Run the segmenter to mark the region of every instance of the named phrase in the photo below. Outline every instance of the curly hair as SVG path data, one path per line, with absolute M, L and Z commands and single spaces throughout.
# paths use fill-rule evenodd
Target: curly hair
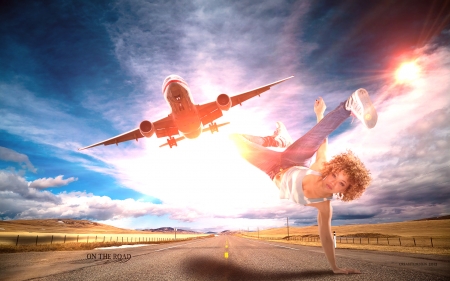
M 338 173 L 342 171 L 348 176 L 350 185 L 344 193 L 338 193 L 338 197 L 343 201 L 351 201 L 356 199 L 360 197 L 369 185 L 372 179 L 370 171 L 366 169 L 364 165 L 361 161 L 351 150 L 347 150 L 347 152 L 339 154 L 335 156 L 328 162 L 324 163 L 324 166 L 321 172 L 324 177 L 325 177 L 332 173 Z

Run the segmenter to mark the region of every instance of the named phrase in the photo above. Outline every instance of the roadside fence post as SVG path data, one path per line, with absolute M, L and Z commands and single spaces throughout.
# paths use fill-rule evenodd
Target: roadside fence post
M 19 236 L 18 234 L 16 242 L 16 246 L 18 246 Z
M 399 236 L 399 243 L 401 247 L 401 240 Z
M 414 246 L 416 246 L 415 238 L 413 236 Z
M 36 241 L 36 247 L 38 243 L 38 236 L 37 234 Z
M 430 237 L 431 245 L 433 247 L 434 247 L 432 239 L 432 237 Z
M 66 234 L 64 238 L 64 244 L 66 241 Z
M 53 240 L 53 236 L 52 234 L 51 243 L 52 245 Z

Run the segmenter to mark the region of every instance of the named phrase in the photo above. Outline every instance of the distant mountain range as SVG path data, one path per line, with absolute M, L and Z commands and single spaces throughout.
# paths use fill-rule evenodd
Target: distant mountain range
M 433 217 L 421 219 L 413 220 L 416 221 L 420 221 L 435 220 L 443 220 L 450 219 L 450 215 L 444 215 L 446 216 Z
M 175 231 L 175 229 L 171 227 L 159 227 L 161 228 L 151 229 L 139 229 L 139 231 L 157 232 L 160 233 L 174 233 Z M 179 229 L 177 228 L 176 232 L 179 233 L 193 234 L 197 234 L 201 232 L 199 232 L 188 230 Z

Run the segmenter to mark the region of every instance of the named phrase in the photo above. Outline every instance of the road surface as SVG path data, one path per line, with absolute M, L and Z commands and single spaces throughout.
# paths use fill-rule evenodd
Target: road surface
M 450 280 L 450 257 L 340 249 L 336 249 L 337 262 L 340 267 L 352 267 L 360 270 L 363 274 L 351 275 L 336 275 L 331 271 L 321 248 L 287 244 L 242 238 L 233 236 L 218 236 L 218 237 L 130 248 L 99 249 L 86 251 L 46 252 L 0 254 L 0 280 L 159 280 L 337 280 Z

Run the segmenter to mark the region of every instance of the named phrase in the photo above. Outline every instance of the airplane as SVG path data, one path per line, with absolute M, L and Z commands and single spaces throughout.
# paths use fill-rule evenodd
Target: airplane
M 226 94 L 222 94 L 218 95 L 215 101 L 200 105 L 195 105 L 188 85 L 179 75 L 169 75 L 164 81 L 162 87 L 162 92 L 166 101 L 172 110 L 168 116 L 154 122 L 145 120 L 140 123 L 139 127 L 127 132 L 109 139 L 78 149 L 79 150 L 89 149 L 96 146 L 116 144 L 131 140 L 137 140 L 144 137 L 150 138 L 154 133 L 158 138 L 167 137 L 167 142 L 159 146 L 161 147 L 169 145 L 169 147 L 178 146 L 177 143 L 185 138 L 194 139 L 198 137 L 202 132 L 211 131 L 211 133 L 218 132 L 218 128 L 230 123 L 216 124 L 214 121 L 224 115 L 221 111 L 228 111 L 232 106 L 241 105 L 245 101 L 256 96 L 270 89 L 271 87 L 294 77 L 292 76 L 252 90 L 231 97 Z M 173 135 L 182 135 L 175 139 Z

